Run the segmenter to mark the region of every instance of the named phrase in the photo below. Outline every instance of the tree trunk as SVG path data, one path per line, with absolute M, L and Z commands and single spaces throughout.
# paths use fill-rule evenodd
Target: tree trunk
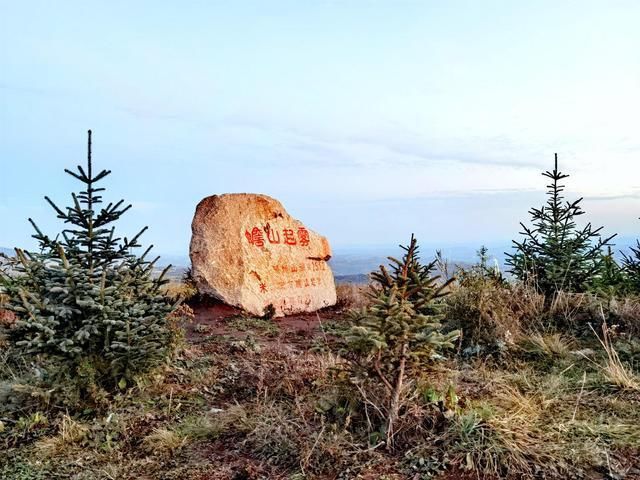
M 390 405 L 387 427 L 387 431 L 386 446 L 389 451 L 393 448 L 394 424 L 398 417 L 400 400 L 400 395 L 402 390 L 405 372 L 406 360 L 408 347 L 408 343 L 405 342 L 402 346 L 401 353 L 401 357 L 398 374 L 397 375 Z

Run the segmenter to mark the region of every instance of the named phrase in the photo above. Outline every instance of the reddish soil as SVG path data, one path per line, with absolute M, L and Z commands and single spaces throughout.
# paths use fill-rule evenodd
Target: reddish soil
M 222 335 L 234 338 L 244 338 L 250 330 L 240 331 L 229 323 L 241 319 L 251 319 L 252 317 L 245 314 L 239 309 L 221 303 L 193 304 L 194 320 L 186 326 L 187 337 L 191 342 L 195 343 L 213 335 Z M 336 321 L 341 317 L 342 309 L 338 307 L 332 307 L 313 313 L 299 314 L 276 318 L 268 320 L 278 327 L 277 333 L 271 335 L 269 343 L 286 343 L 299 345 L 307 343 L 312 338 L 322 334 L 322 324 Z

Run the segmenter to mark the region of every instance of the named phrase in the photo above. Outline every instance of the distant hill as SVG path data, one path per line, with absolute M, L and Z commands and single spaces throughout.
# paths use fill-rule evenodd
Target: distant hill
M 337 281 L 341 283 L 366 283 L 370 272 L 378 270 L 379 266 L 388 263 L 387 256 L 401 257 L 403 252 L 396 246 L 355 248 L 336 248 L 333 256 L 329 262 Z M 477 261 L 477 247 L 457 245 L 442 248 L 442 254 L 449 262 L 451 271 L 455 270 L 455 266 L 467 267 Z M 173 267 L 169 272 L 168 277 L 173 280 L 180 280 L 190 265 L 190 261 L 188 255 L 163 255 L 159 253 L 161 257 L 156 266 L 158 271 L 170 263 Z M 511 244 L 488 244 L 491 265 L 495 263 L 504 271 L 505 267 L 505 252 L 511 251 Z M 629 246 L 635 245 L 635 239 L 627 236 L 615 238 L 615 245 L 613 249 L 617 257 L 620 258 L 620 251 L 624 252 L 628 251 Z M 423 245 L 421 249 L 423 262 L 428 262 L 434 259 L 437 248 L 431 245 Z M 0 252 L 10 256 L 14 253 L 13 249 L 0 246 Z
M 343 283 L 358 284 L 365 284 L 369 283 L 370 279 L 369 280 L 369 275 L 365 274 L 356 274 L 352 275 L 335 275 L 335 281 L 340 284 Z
M 380 265 L 389 263 L 387 256 L 391 255 L 400 258 L 403 252 L 398 247 L 392 248 L 369 249 L 361 250 L 355 249 L 337 250 L 329 262 L 337 283 L 351 283 L 360 284 L 368 282 L 368 274 L 373 271 L 377 271 Z M 156 266 L 158 271 L 171 263 L 172 267 L 168 274 L 169 279 L 180 280 L 190 265 L 189 257 L 185 255 L 162 255 Z M 455 261 L 449 261 L 452 268 L 456 265 L 466 267 L 470 265 L 476 251 L 470 250 L 466 252 L 453 251 L 452 254 L 459 254 Z M 433 253 L 429 256 L 423 254 L 423 261 L 430 261 L 434 259 Z

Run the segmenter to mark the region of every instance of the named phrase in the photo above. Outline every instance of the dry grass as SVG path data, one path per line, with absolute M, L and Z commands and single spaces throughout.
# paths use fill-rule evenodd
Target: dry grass
M 512 376 L 492 372 L 495 383 L 491 388 L 491 396 L 480 402 L 474 402 L 454 418 L 446 432 L 447 452 L 451 454 L 455 464 L 465 469 L 474 471 L 482 478 L 531 478 L 541 467 L 547 475 L 558 475 L 567 469 L 567 463 L 561 448 L 548 441 L 548 434 L 545 429 L 549 413 L 557 400 L 552 393 L 536 389 L 527 393 L 514 385 Z M 527 387 L 533 387 L 526 377 L 521 377 Z
M 593 332 L 597 337 L 606 354 L 606 358 L 604 359 L 603 363 L 598 365 L 608 382 L 617 387 L 624 390 L 640 391 L 640 380 L 636 374 L 621 361 L 617 352 L 611 343 L 609 332 L 609 327 L 603 321 L 602 328 L 602 334 L 600 337 L 591 326 Z
M 545 334 L 540 332 L 522 336 L 518 341 L 518 345 L 521 350 L 528 354 L 542 357 L 555 358 L 568 358 L 576 347 L 576 343 L 574 339 L 563 334 L 559 333 Z
M 526 415 L 512 412 L 505 414 L 491 416 L 487 418 L 475 411 L 471 410 L 456 417 L 447 431 L 445 437 L 448 444 L 447 450 L 454 464 L 467 470 L 473 470 L 482 478 L 530 478 L 535 471 L 537 465 L 545 465 L 547 473 L 556 473 L 561 463 L 561 459 L 554 457 L 552 453 L 547 451 L 547 445 L 542 441 L 534 423 Z
M 228 438 L 238 438 L 238 444 L 255 458 L 283 468 L 289 471 L 298 471 L 303 475 L 312 475 L 308 478 L 319 478 L 315 476 L 342 471 L 357 458 L 367 454 L 357 447 L 348 431 L 328 424 L 318 423 L 319 418 L 313 404 L 296 402 L 292 403 L 278 401 L 268 396 L 263 396 L 244 406 L 236 406 L 218 414 L 220 423 L 224 426 L 224 435 Z
M 544 311 L 544 298 L 531 289 L 524 286 L 501 284 L 490 279 L 470 277 L 464 283 L 455 287 L 446 300 L 447 308 L 446 312 L 448 328 L 462 330 L 462 346 L 469 348 L 479 347 L 483 350 L 503 349 L 514 344 L 515 339 L 521 336 L 524 331 L 539 324 Z
M 621 325 L 626 333 L 633 337 L 640 337 L 640 296 L 630 297 L 628 296 L 623 298 L 614 298 L 609 301 L 607 305 L 609 314 L 615 322 L 621 324 Z
M 336 286 L 337 300 L 338 306 L 342 308 L 361 308 L 371 304 L 371 300 L 367 294 L 369 286 L 350 283 L 341 283 Z
M 640 336 L 640 297 L 634 296 L 603 298 L 591 293 L 572 293 L 560 291 L 555 294 L 548 308 L 546 315 L 552 326 L 579 334 L 588 333 L 587 324 L 605 321 L 611 325 L 617 325 L 620 330 L 631 336 Z
M 595 298 L 589 294 L 579 294 L 561 291 L 557 291 L 554 295 L 549 305 L 548 310 L 549 316 L 557 320 L 553 323 L 558 323 L 562 326 L 574 329 L 584 318 L 590 307 L 591 303 Z
M 66 454 L 64 453 L 73 448 L 82 442 L 88 435 L 90 428 L 86 425 L 75 420 L 65 413 L 60 422 L 58 434 L 53 437 L 46 437 L 36 443 L 34 448 L 41 454 L 48 457 Z
M 173 299 L 183 301 L 187 301 L 195 297 L 198 293 L 197 289 L 189 283 L 173 281 L 171 281 L 163 287 L 166 294 Z
M 144 448 L 149 452 L 158 455 L 170 455 L 182 449 L 188 443 L 188 437 L 175 430 L 163 427 L 158 427 L 153 430 L 153 432 L 146 436 L 143 441 Z
M 526 418 L 528 423 L 532 423 L 540 419 L 540 418 L 554 402 L 554 399 L 549 397 L 545 391 L 539 391 L 524 393 L 518 388 L 507 384 L 503 384 L 498 386 L 494 402 L 508 412 L 510 416 L 521 418 Z

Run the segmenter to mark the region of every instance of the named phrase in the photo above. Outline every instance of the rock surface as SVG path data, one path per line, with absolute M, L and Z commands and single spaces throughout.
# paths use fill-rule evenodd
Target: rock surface
M 275 316 L 313 311 L 336 304 L 336 290 L 332 272 L 327 263 L 331 256 L 331 249 L 326 238 L 308 229 L 300 222 L 289 215 L 279 201 L 265 195 L 253 194 L 225 194 L 207 197 L 198 204 L 192 224 L 192 237 L 190 247 L 193 277 L 200 292 L 211 295 L 230 305 L 241 308 L 254 315 L 263 315 L 270 304 L 275 310 Z

